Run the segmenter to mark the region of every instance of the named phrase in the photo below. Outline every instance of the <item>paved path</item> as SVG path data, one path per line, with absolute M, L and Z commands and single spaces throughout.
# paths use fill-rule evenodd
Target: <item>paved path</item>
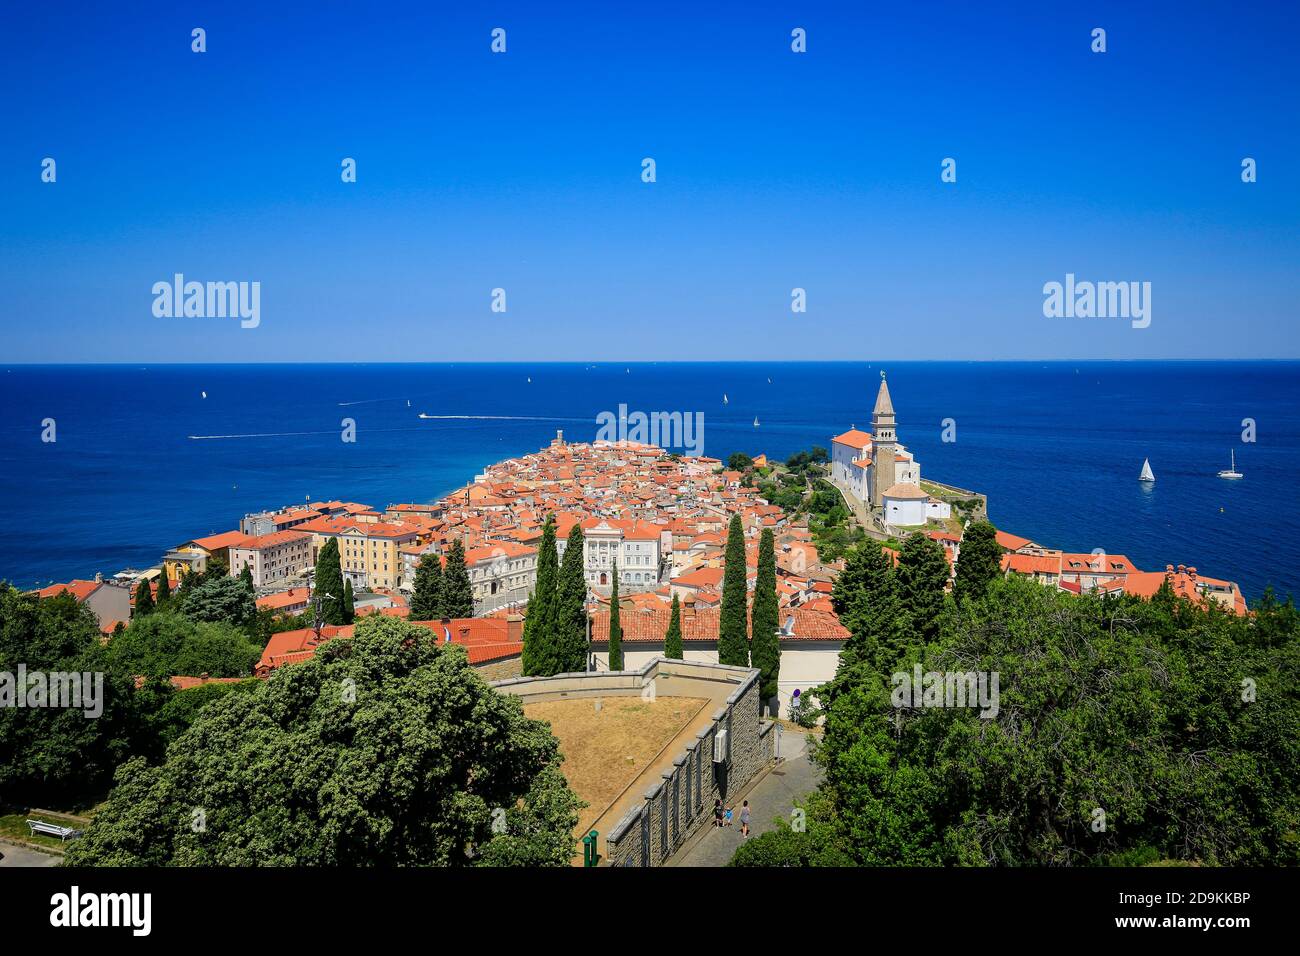
M 778 817 L 788 822 L 795 800 L 815 789 L 820 781 L 821 773 L 809 760 L 805 751 L 805 736 L 788 730 L 783 733 L 781 747 L 786 759 L 765 775 L 748 791 L 738 795 L 734 803 L 733 824 L 725 828 L 708 827 L 702 839 L 695 841 L 669 859 L 665 865 L 710 867 L 726 865 L 744 840 L 740 834 L 739 813 L 742 800 L 748 800 L 751 808 L 751 837 L 776 829 Z
M 6 842 L 0 841 L 0 867 L 45 867 L 58 865 L 62 858 L 54 854 L 44 853 Z

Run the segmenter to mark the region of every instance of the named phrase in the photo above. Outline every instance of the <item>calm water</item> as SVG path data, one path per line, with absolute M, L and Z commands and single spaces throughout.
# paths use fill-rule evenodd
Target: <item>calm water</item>
M 724 458 L 735 450 L 785 457 L 854 425 L 868 427 L 881 367 L 857 363 L 682 363 L 617 365 L 18 366 L 0 370 L 0 487 L 10 515 L 0 526 L 0 576 L 22 586 L 155 564 L 164 550 L 189 538 L 230 529 L 245 512 L 297 502 L 337 498 L 374 504 L 435 499 L 494 461 L 540 448 L 560 429 L 575 441 L 594 438 L 597 413 L 619 408 L 705 413 L 705 454 Z M 1269 582 L 1283 592 L 1300 593 L 1300 526 L 1293 486 L 1300 469 L 1300 363 L 888 363 L 900 438 L 921 460 L 923 476 L 987 492 L 996 524 L 1050 546 L 1126 554 L 1146 570 L 1184 562 L 1208 575 L 1236 579 L 1253 600 Z M 1136 480 L 1143 458 L 1149 456 L 1158 481 L 1147 489 Z M 1218 480 L 1233 448 L 1243 482 Z M 57 443 L 40 441 L 44 418 L 56 419 Z M 344 417 L 356 420 L 357 442 L 339 440 Z M 1243 418 L 1257 421 L 1258 441 L 1241 442 Z M 956 443 L 940 440 L 945 418 L 956 420 Z M 418 419 L 418 413 L 509 418 Z

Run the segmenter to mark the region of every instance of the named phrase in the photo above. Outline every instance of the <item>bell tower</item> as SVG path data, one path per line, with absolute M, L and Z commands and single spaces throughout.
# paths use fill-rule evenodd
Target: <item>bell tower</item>
M 895 464 L 896 446 L 895 413 L 883 369 L 880 374 L 881 380 L 873 412 L 872 425 L 873 446 L 872 453 L 873 482 L 871 507 L 883 507 L 883 493 L 895 483 Z

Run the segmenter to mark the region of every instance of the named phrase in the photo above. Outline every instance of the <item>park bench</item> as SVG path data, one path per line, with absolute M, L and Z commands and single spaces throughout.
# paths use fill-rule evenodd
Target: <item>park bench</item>
M 82 834 L 81 830 L 39 820 L 25 820 L 30 829 L 32 837 L 39 834 L 58 837 L 62 841 L 75 838 Z

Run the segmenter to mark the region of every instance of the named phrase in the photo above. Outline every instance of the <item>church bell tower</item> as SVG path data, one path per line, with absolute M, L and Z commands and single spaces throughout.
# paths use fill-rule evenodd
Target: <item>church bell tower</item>
M 871 507 L 883 507 L 883 493 L 895 483 L 895 464 L 896 446 L 895 413 L 884 373 L 882 369 L 880 386 L 873 411 L 872 426 L 873 445 L 872 456 L 873 479 Z

